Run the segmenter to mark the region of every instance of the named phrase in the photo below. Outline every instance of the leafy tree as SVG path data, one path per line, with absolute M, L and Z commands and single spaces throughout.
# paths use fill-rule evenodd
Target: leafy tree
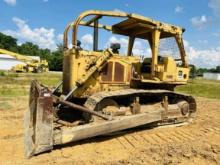
M 43 59 L 49 59 L 51 55 L 51 53 L 50 49 L 40 49 L 40 58 Z
M 195 78 L 196 76 L 197 69 L 195 65 L 191 64 L 189 65 L 190 69 L 190 76 L 189 74 L 190 78 Z
M 17 47 L 18 49 L 17 43 L 17 39 L 14 38 L 10 36 L 4 34 L 0 32 L 0 48 L 6 49 L 10 51 L 16 52 L 18 51 Z
M 220 65 L 216 67 L 216 72 L 219 73 L 220 73 Z
M 198 76 L 202 76 L 204 72 L 207 72 L 207 69 L 202 68 L 198 68 L 196 72 L 197 77 Z
M 58 45 L 57 46 L 57 50 L 53 52 L 52 53 L 49 59 L 49 62 L 50 70 L 58 71 L 62 71 L 63 63 L 63 46 L 64 45 L 60 44 Z
M 26 42 L 22 44 L 19 48 L 19 53 L 21 54 L 33 56 L 40 56 L 40 50 L 38 46 L 39 45 L 36 45 L 30 42 Z
M 43 49 L 39 48 L 39 46 L 30 42 L 26 42 L 21 45 L 22 46 L 17 45 L 17 39 L 14 38 L 10 36 L 4 34 L 0 32 L 0 48 L 2 48 L 10 51 L 19 53 L 23 55 L 36 56 L 40 56 L 41 59 L 45 59 L 48 61 L 49 65 L 49 69 L 52 70 L 58 71 L 62 71 L 63 61 L 63 45 L 61 44 L 57 45 L 57 50 L 52 52 L 51 51 L 50 49 Z
M 204 68 L 200 68 L 196 70 L 196 75 L 200 76 L 204 75 L 202 74 L 206 72 L 215 73 L 220 73 L 220 66 L 215 67 L 217 68 L 209 68 L 211 69 Z

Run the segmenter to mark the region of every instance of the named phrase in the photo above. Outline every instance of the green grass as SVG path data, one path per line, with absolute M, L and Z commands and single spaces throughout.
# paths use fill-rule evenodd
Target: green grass
M 51 87 L 56 86 L 61 80 L 62 74 L 52 73 L 44 73 L 40 74 L 28 73 L 10 73 L 6 72 L 1 76 L 0 77 L 0 97 L 10 97 L 23 96 L 27 96 L 29 92 L 29 88 L 31 80 L 35 79 L 46 86 Z
M 0 102 L 0 111 L 3 110 L 7 110 L 12 108 L 12 106 L 9 102 L 3 101 L 4 102 Z
M 5 72 L 4 71 L 0 71 L 0 76 L 5 76 Z
M 31 80 L 36 79 L 41 83 L 45 85 L 45 86 L 52 87 L 57 85 L 61 80 L 62 74 L 60 73 L 44 73 L 40 74 L 28 73 L 15 73 L 5 72 L 0 74 L 0 99 L 7 97 L 28 96 L 29 92 L 29 88 Z M 193 95 L 194 96 L 204 97 L 211 98 L 220 99 L 220 81 L 209 80 L 205 80 L 200 78 L 201 79 L 198 79 L 190 80 L 188 84 L 183 86 L 176 87 L 176 91 Z
M 187 85 L 177 87 L 176 90 L 176 91 L 193 95 L 194 96 L 204 97 L 209 98 L 220 99 L 220 81 L 214 80 L 205 80 L 201 78 L 196 78 L 198 79 L 190 80 Z

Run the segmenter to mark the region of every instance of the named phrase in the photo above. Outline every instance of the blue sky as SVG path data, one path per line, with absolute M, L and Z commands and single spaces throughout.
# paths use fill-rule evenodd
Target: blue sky
M 214 67 L 220 64 L 220 0 L 201 0 L 197 1 L 187 0 L 159 0 L 155 1 L 139 0 L 88 0 L 9 0 L 0 0 L 0 31 L 18 38 L 18 42 L 21 43 L 28 41 L 34 42 L 43 48 L 56 49 L 56 43 L 62 42 L 62 34 L 66 25 L 71 21 L 72 21 L 83 11 L 92 9 L 103 10 L 111 10 L 122 11 L 130 13 L 135 13 L 149 17 L 161 21 L 181 26 L 186 29 L 184 36 L 186 51 L 190 61 L 200 67 Z M 81 29 L 79 38 L 85 46 L 89 46 L 91 38 L 90 32 L 85 29 Z M 110 38 L 109 32 L 99 38 L 105 46 L 110 40 L 117 40 L 120 42 L 127 42 L 121 37 Z M 141 43 L 137 44 L 137 48 L 142 49 L 144 45 Z M 142 51 L 143 54 L 148 52 Z

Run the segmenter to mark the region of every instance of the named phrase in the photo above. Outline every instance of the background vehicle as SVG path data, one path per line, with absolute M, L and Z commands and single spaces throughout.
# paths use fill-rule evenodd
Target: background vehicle
M 48 64 L 49 63 L 45 60 L 41 60 L 40 57 L 36 56 L 29 56 L 23 55 L 9 51 L 4 49 L 0 49 L 0 54 L 4 54 L 9 55 L 15 58 L 20 61 L 24 62 L 26 64 L 17 64 L 16 66 L 12 67 L 12 71 L 17 72 L 32 72 L 36 73 L 47 72 L 49 71 Z
M 64 42 L 63 81 L 53 90 L 41 85 L 36 81 L 32 81 L 30 92 L 30 109 L 26 112 L 25 121 L 25 148 L 26 156 L 30 156 L 44 151 L 51 150 L 53 146 L 108 133 L 151 123 L 157 123 L 157 125 L 169 124 L 173 124 L 186 121 L 193 116 L 196 110 L 196 104 L 194 98 L 190 96 L 174 92 L 175 86 L 186 84 L 189 76 L 189 70 L 184 49 L 182 34 L 185 30 L 177 26 L 166 24 L 140 15 L 106 11 L 95 11 L 83 12 L 76 20 L 68 25 L 64 33 Z M 116 43 L 112 43 L 110 47 L 105 50 L 98 50 L 98 37 L 99 27 L 117 34 L 124 35 L 129 37 L 128 46 L 128 50 L 126 55 L 119 54 L 120 44 Z M 83 50 L 77 40 L 78 29 L 80 25 L 93 27 L 94 31 L 93 40 L 93 51 Z M 159 56 L 158 50 L 160 39 L 174 38 L 179 50 L 179 57 L 175 59 L 168 54 L 167 56 Z M 134 43 L 137 38 L 143 39 L 149 42 L 152 54 L 152 56 L 142 59 L 132 53 Z M 112 25 L 103 25 L 98 23 L 101 18 L 106 16 L 114 18 L 117 17 L 124 19 L 120 22 Z M 73 27 L 72 42 L 72 48 L 68 48 L 68 32 Z M 90 15 L 90 19 L 85 22 L 81 21 Z

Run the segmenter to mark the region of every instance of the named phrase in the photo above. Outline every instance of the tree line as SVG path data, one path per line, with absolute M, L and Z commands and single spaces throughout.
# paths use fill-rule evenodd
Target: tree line
M 20 45 L 17 44 L 17 39 L 11 36 L 6 35 L 0 32 L 0 48 L 8 50 L 14 52 L 24 55 L 33 56 L 38 56 L 42 59 L 46 59 L 48 61 L 49 65 L 49 69 L 55 71 L 62 71 L 63 59 L 63 45 L 58 43 L 57 48 L 54 52 L 49 49 L 45 49 L 39 48 L 39 46 L 30 42 L 26 42 Z
M 49 69 L 55 71 L 62 71 L 63 59 L 63 45 L 58 43 L 57 48 L 54 52 L 49 49 L 45 49 L 39 48 L 39 46 L 30 42 L 26 42 L 22 44 L 19 46 L 17 43 L 17 39 L 10 36 L 4 34 L 0 32 L 0 48 L 6 49 L 7 50 L 25 55 L 36 56 L 40 56 L 41 59 L 45 59 L 48 61 L 49 65 Z M 204 72 L 220 73 L 220 66 L 218 66 L 215 68 L 208 69 L 206 68 L 198 68 L 194 65 L 190 65 L 191 69 L 191 75 L 202 76 Z
M 209 68 L 211 69 L 205 68 L 198 68 L 194 65 L 190 65 L 191 71 L 190 69 L 190 73 L 191 77 L 199 76 L 203 76 L 203 74 L 208 72 L 211 73 L 220 73 L 220 65 L 215 68 Z

